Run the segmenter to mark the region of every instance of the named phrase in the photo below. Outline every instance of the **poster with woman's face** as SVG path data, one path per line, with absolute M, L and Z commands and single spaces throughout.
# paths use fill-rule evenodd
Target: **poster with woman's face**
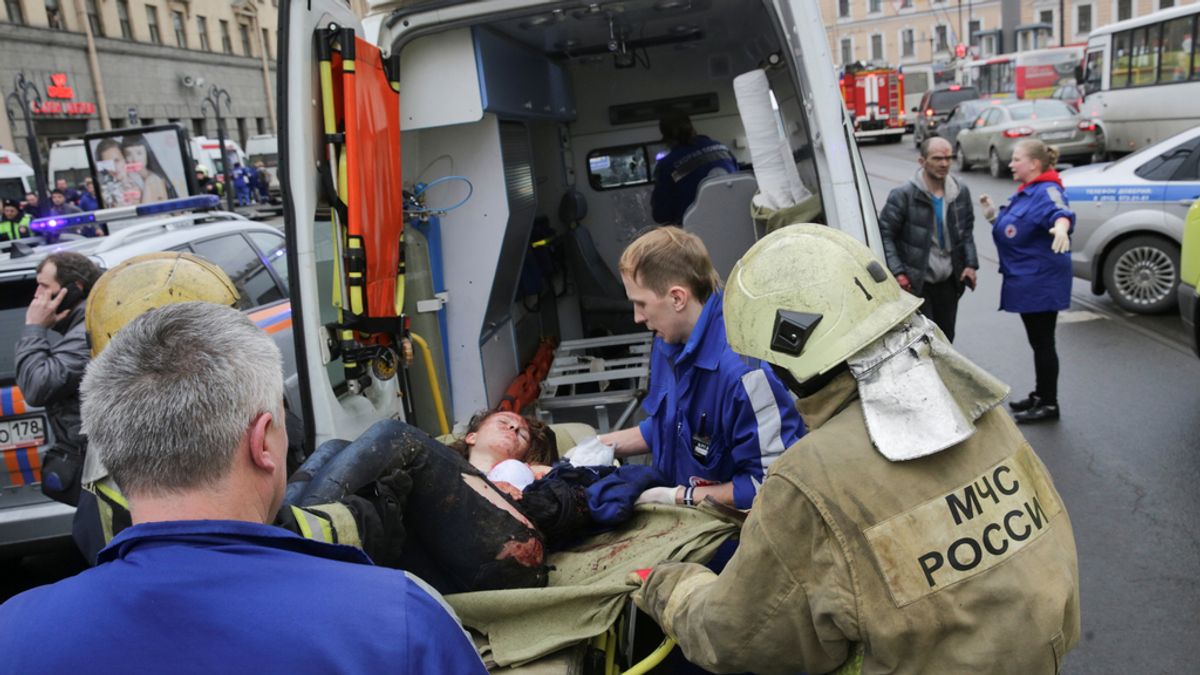
M 177 128 L 148 128 L 139 130 L 126 130 L 87 135 L 88 148 L 96 173 L 96 179 L 102 208 L 156 203 L 169 199 L 188 196 L 187 160 L 182 151 L 179 133 Z

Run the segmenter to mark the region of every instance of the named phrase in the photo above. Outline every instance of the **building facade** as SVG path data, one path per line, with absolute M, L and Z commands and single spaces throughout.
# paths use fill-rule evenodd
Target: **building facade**
M 202 103 L 214 85 L 227 90 L 231 105 L 223 111 L 228 136 L 244 144 L 250 135 L 275 132 L 275 84 L 278 0 L 15 0 L 3 0 L 3 13 L 0 17 L 0 93 L 8 99 L 20 74 L 35 85 L 42 102 L 32 106 L 35 131 L 45 161 L 49 144 L 92 131 L 136 125 L 178 123 L 194 135 L 216 136 L 216 122 L 213 110 Z M 0 146 L 27 155 L 26 126 L 20 109 L 8 102 L 15 117 L 11 124 L 6 115 L 0 115 Z
M 1192 3 L 1196 0 L 937 0 L 820 0 L 822 15 L 834 60 L 839 66 L 860 61 L 886 63 L 893 66 L 949 66 L 955 59 L 956 45 L 963 44 L 969 57 L 984 57 L 1002 53 L 1059 45 L 1084 44 L 1091 29 L 1117 21 L 1140 16 L 1165 8 Z M 1060 17 L 1060 5 L 1066 9 L 1067 17 Z

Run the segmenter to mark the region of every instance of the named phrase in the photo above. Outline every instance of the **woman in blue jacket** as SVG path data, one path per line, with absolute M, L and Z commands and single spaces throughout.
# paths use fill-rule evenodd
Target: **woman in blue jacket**
M 979 199 L 992 223 L 992 232 L 997 248 L 1003 281 L 1000 310 L 1020 313 L 1034 356 L 1036 387 L 1027 398 L 1009 403 L 1019 423 L 1058 419 L 1060 415 L 1057 393 L 1059 366 L 1055 343 L 1055 329 L 1058 312 L 1069 308 L 1072 277 L 1069 236 L 1074 226 L 1075 214 L 1070 210 L 1059 175 L 1054 169 L 1059 151 L 1036 139 L 1025 139 L 1016 146 L 1010 166 L 1014 179 L 1022 184 L 1007 204 L 999 209 L 999 217 L 987 194 Z

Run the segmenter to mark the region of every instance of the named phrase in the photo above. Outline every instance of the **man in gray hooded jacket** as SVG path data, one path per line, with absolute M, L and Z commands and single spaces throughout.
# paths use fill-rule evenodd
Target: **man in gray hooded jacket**
M 73 252 L 58 252 L 47 256 L 37 267 L 37 289 L 26 314 L 25 325 L 15 346 L 15 365 L 16 381 L 28 403 L 46 408 L 56 444 L 43 459 L 43 492 L 59 501 L 75 506 L 79 495 L 79 474 L 86 443 L 81 436 L 79 386 L 90 357 L 84 319 L 86 298 L 101 271 L 88 257 Z M 61 339 L 52 339 L 51 332 L 61 334 Z
M 880 215 L 882 242 L 887 265 L 903 289 L 925 299 L 920 311 L 936 323 L 950 341 L 954 339 L 958 299 L 966 286 L 974 289 L 978 263 L 973 235 L 974 211 L 968 187 L 949 174 L 954 155 L 953 149 L 945 139 L 933 136 L 922 143 L 918 162 L 921 167 L 909 182 L 892 190 Z

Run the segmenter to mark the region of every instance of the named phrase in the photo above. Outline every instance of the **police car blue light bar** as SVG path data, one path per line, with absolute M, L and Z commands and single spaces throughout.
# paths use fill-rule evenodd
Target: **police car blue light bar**
M 212 209 L 219 206 L 220 198 L 215 195 L 200 195 L 161 201 L 150 204 L 109 208 L 91 212 L 60 216 L 45 217 L 33 220 L 30 224 L 32 230 L 40 232 L 58 232 L 66 228 L 93 223 L 103 223 L 123 219 L 148 216 L 183 211 Z

